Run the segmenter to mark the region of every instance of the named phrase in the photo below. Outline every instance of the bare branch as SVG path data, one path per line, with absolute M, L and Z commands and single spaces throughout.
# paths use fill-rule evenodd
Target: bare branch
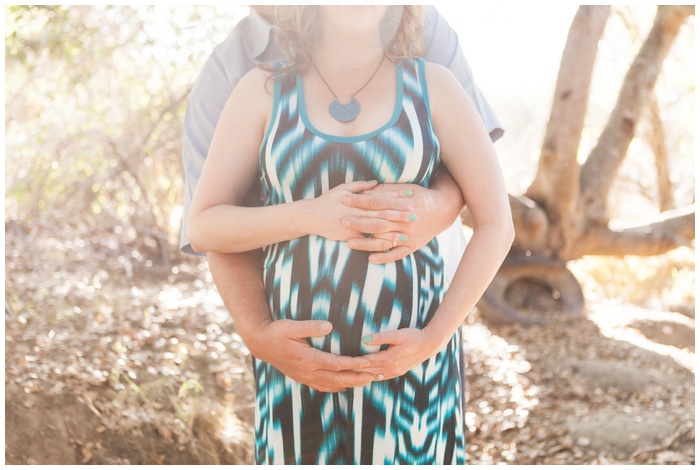
M 523 252 L 530 251 L 539 253 L 549 255 L 551 251 L 547 245 L 548 241 L 549 222 L 545 213 L 536 203 L 525 196 L 516 197 L 511 195 L 509 199 L 514 222 L 517 228 L 515 235 L 514 245 L 514 249 L 519 252 Z
M 623 256 L 627 255 L 648 256 L 655 256 L 683 246 L 692 246 L 692 242 L 695 238 L 695 205 L 684 208 L 665 212 L 649 220 L 638 222 L 635 226 L 620 227 L 590 226 L 587 232 L 577 243 L 570 259 L 575 259 L 587 255 Z
M 664 124 L 661 118 L 658 100 L 653 92 L 649 104 L 650 118 L 649 127 L 645 133 L 645 137 L 649 144 L 654 156 L 657 173 L 657 179 L 659 202 L 659 209 L 662 211 L 668 211 L 675 207 L 673 196 L 673 184 L 671 180 L 670 173 L 669 155 L 666 145 L 666 134 Z
M 662 69 L 662 65 L 678 33 L 688 16 L 694 14 L 694 6 L 659 6 L 654 23 L 648 36 L 625 76 L 616 105 L 597 143 L 583 166 L 581 176 L 582 202 L 589 218 L 595 223 L 602 225 L 607 222 L 606 203 L 608 194 L 617 172 L 626 154 L 642 112 L 649 100 L 651 92 Z
M 510 206 L 514 223 L 516 230 L 513 250 L 518 253 L 533 252 L 547 256 L 551 255 L 551 250 L 547 247 L 549 227 L 549 223 L 546 214 L 536 203 L 525 196 L 517 196 L 509 195 Z M 467 209 L 465 208 L 461 214 L 462 223 L 468 227 L 472 227 L 472 223 Z
M 580 196 L 580 168 L 577 158 L 590 92 L 590 88 L 597 49 L 610 11 L 610 6 L 585 6 L 580 6 L 573 20 L 562 56 L 549 120 L 539 160 L 537 173 L 526 194 L 544 209 L 551 225 L 548 246 L 556 252 L 568 252 L 578 236 L 579 225 L 572 218 L 579 212 Z
M 577 162 L 577 155 L 589 98 L 591 81 L 598 44 L 610 11 L 610 6 L 588 6 L 584 5 L 579 8 L 570 27 L 567 41 L 563 52 L 555 89 L 553 103 L 535 178 L 527 192 L 527 196 L 537 202 L 551 217 L 553 211 L 558 217 L 565 216 L 574 206 L 579 196 L 579 166 Z

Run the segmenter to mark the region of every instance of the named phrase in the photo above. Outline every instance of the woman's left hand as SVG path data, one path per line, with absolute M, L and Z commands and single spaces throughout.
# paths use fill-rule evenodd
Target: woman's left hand
M 389 345 L 388 349 L 366 355 L 362 357 L 370 361 L 370 366 L 363 368 L 357 372 L 368 372 L 383 380 L 399 377 L 439 352 L 444 345 L 438 338 L 433 338 L 424 330 L 412 328 L 405 328 L 397 330 L 376 333 L 363 339 L 364 345 Z
M 341 199 L 344 205 L 365 211 L 357 216 L 347 216 L 342 219 L 343 226 L 358 232 L 375 234 L 370 238 L 355 238 L 348 241 L 350 248 L 362 251 L 375 251 L 370 257 L 370 262 L 380 264 L 394 262 L 421 248 L 455 221 L 463 205 L 461 199 L 451 196 L 447 189 L 432 189 L 413 184 L 401 183 L 383 183 L 372 189 L 358 193 L 347 194 Z M 387 220 L 376 214 L 398 211 L 407 214 L 407 219 L 398 222 Z

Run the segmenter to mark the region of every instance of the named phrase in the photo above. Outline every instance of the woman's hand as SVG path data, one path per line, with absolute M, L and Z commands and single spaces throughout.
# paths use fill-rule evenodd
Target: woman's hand
M 381 374 L 381 381 L 401 376 L 413 368 L 419 365 L 439 352 L 449 342 L 449 337 L 445 339 L 431 336 L 427 331 L 413 328 L 406 328 L 397 330 L 377 333 L 362 339 L 365 345 L 389 345 L 389 349 L 361 356 L 371 364 L 356 371 L 361 372 L 367 372 L 372 374 L 376 377 Z
M 463 202 L 460 196 L 455 194 L 453 188 L 456 184 L 444 171 L 445 175 L 439 188 L 431 189 L 413 184 L 382 184 L 359 194 L 346 194 L 341 201 L 348 206 L 360 210 L 359 216 L 346 216 L 341 220 L 345 228 L 358 232 L 374 234 L 372 238 L 359 237 L 348 240 L 350 248 L 363 251 L 375 251 L 370 257 L 370 262 L 379 264 L 396 261 L 423 247 L 436 236 L 452 225 L 463 207 Z M 397 211 L 405 215 L 401 219 L 390 221 L 380 216 L 385 213 Z
M 370 218 L 381 222 L 385 232 L 391 230 L 397 230 L 410 220 L 412 214 L 397 208 L 386 207 L 386 209 L 370 210 L 348 206 L 343 201 L 348 197 L 353 198 L 366 191 L 370 191 L 378 186 L 376 181 L 367 182 L 363 181 L 359 181 L 339 185 L 310 201 L 309 212 L 310 233 L 334 240 L 345 241 L 366 238 L 371 232 L 365 232 L 355 229 L 342 221 L 363 218 Z M 381 249 L 387 249 L 392 246 L 392 242 L 386 239 L 391 235 L 383 232 L 385 246 Z M 395 234 L 397 241 L 401 234 Z

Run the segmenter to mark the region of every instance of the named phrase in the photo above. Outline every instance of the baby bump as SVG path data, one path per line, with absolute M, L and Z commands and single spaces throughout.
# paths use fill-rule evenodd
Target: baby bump
M 311 345 L 319 349 L 341 355 L 362 355 L 379 349 L 362 344 L 362 337 L 373 333 L 411 327 L 420 328 L 429 321 L 442 295 L 441 264 L 425 263 L 425 253 L 418 252 L 395 263 L 375 265 L 368 262 L 368 253 L 349 250 L 345 242 L 337 242 L 312 236 L 269 247 L 266 254 L 265 271 L 265 285 L 273 318 L 297 320 L 327 320 L 333 324 L 333 330 L 328 336 L 309 339 Z

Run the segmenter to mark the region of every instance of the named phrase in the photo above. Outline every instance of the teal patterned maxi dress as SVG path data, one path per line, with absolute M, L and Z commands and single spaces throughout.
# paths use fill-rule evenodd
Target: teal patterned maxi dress
M 261 464 L 460 464 L 464 462 L 464 446 L 460 335 L 458 331 L 443 351 L 402 376 L 337 393 L 318 392 L 288 378 L 267 363 L 255 360 L 256 396 L 256 463 Z M 436 239 L 406 258 L 394 263 L 375 265 L 368 262 L 368 252 L 350 250 L 346 243 L 311 235 L 264 248 L 264 281 L 272 314 L 275 319 L 328 320 L 335 326 L 330 336 L 309 339 L 312 346 L 335 354 L 356 356 L 379 350 L 362 344 L 362 337 L 369 334 L 402 328 L 421 328 L 429 322 L 445 292 L 443 264 Z M 260 158 L 261 181 L 266 206 L 313 198 L 342 183 L 363 180 L 414 183 L 428 187 L 439 168 L 439 145 L 432 127 L 422 59 L 397 62 L 397 100 L 391 120 L 375 132 L 355 137 L 330 136 L 315 129 L 307 117 L 301 76 L 284 74 L 275 81 L 273 116 L 261 147 Z

